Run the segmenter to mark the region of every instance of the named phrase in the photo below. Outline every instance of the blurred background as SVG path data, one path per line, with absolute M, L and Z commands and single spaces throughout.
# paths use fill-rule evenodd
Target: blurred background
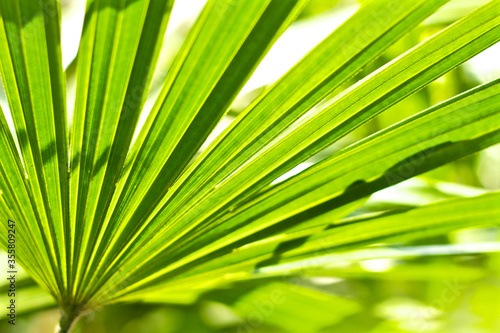
M 321 271 L 306 271 L 296 277 L 269 280 L 267 284 L 254 285 L 247 283 L 211 292 L 188 304 L 142 304 L 118 305 L 100 310 L 82 317 L 74 332 L 118 332 L 122 333 L 155 332 L 341 332 L 430 332 L 479 333 L 500 332 L 500 234 L 497 228 L 461 230 L 447 235 L 406 244 L 404 256 L 398 252 L 398 244 L 377 248 L 372 259 L 360 261 L 350 260 L 325 266 Z M 311 0 L 297 21 L 285 32 L 262 62 L 228 113 L 204 145 L 203 149 L 254 99 L 359 8 L 361 1 L 349 0 Z M 420 205 L 456 196 L 476 195 L 489 190 L 500 189 L 500 145 L 479 152 L 421 176 L 375 194 L 362 209 L 368 210 L 387 205 Z M 500 45 L 495 45 L 399 103 L 307 162 L 301 164 L 281 179 L 291 176 L 346 146 L 429 107 L 487 81 L 500 77 Z M 11 327 L 4 318 L 0 323 L 0 332 L 53 332 L 60 315 L 50 296 L 42 291 L 22 272 L 19 276 L 19 316 L 15 327 Z M 482 0 L 453 0 L 390 48 L 342 88 L 347 87 L 486 2 Z M 201 0 L 178 0 L 174 6 L 159 64 L 139 127 L 145 120 L 159 91 L 170 64 L 205 1 Z M 85 7 L 84 0 L 63 0 L 63 25 L 62 29 L 63 61 L 67 74 L 69 120 L 71 117 L 75 86 L 75 62 Z M 0 281 L 0 304 L 7 304 L 7 281 Z M 8 113 L 8 107 L 4 93 L 0 88 L 0 105 Z

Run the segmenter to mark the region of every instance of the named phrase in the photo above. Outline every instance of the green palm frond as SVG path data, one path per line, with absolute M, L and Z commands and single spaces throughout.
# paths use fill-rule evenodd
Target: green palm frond
M 500 193 L 492 192 L 470 197 L 450 196 L 425 205 L 370 207 L 366 201 L 374 193 L 500 142 L 500 78 L 479 86 L 425 110 L 336 152 L 289 178 L 289 171 L 350 134 L 362 125 L 500 40 L 500 0 L 491 0 L 356 82 L 360 72 L 448 1 L 444 0 L 364 1 L 360 8 L 273 85 L 265 89 L 204 151 L 200 149 L 219 122 L 226 116 L 236 98 L 269 49 L 305 8 L 306 0 L 208 0 L 170 66 L 156 101 L 143 125 L 139 123 L 157 66 L 174 0 L 87 0 L 84 25 L 76 65 L 76 94 L 74 112 L 68 117 L 66 77 L 62 67 L 60 2 L 56 0 L 1 0 L 0 5 L 0 68 L 10 112 L 0 112 L 0 230 L 7 235 L 7 220 L 16 221 L 16 260 L 30 276 L 22 286 L 34 301 L 25 311 L 57 305 L 62 309 L 61 332 L 68 331 L 80 314 L 119 302 L 190 303 L 219 288 L 256 283 L 252 290 L 230 304 L 238 311 L 245 312 L 245 300 L 259 299 L 267 291 L 285 286 L 273 278 L 329 269 L 327 263 L 376 257 L 377 253 L 358 251 L 368 244 L 404 242 L 443 234 L 462 228 L 500 224 Z M 288 298 L 297 304 L 308 298 L 327 310 L 342 306 L 346 316 L 359 305 L 306 289 L 287 291 Z M 433 249 L 411 248 L 414 257 Z M 335 323 L 336 319 L 316 323 L 318 328 Z M 7 124 L 11 114 L 15 129 L 14 135 Z M 300 325 L 289 322 L 283 329 L 297 329 Z M 5 236 L 0 242 L 5 251 L 9 249 Z M 293 306 L 281 310 L 293 314 Z M 382 251 L 380 256 L 398 255 Z

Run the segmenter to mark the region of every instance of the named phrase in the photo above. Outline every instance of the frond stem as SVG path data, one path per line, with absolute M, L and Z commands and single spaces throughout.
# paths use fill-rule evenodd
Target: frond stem
M 61 312 L 61 316 L 58 327 L 57 326 L 56 333 L 70 333 L 79 316 L 79 313 L 75 311 L 71 311 L 63 310 Z

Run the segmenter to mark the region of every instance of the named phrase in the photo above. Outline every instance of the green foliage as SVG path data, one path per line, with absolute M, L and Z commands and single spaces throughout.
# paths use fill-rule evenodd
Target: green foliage
M 500 222 L 500 192 L 444 194 L 431 185 L 417 191 L 419 196 L 430 198 L 425 204 L 388 202 L 375 204 L 370 195 L 500 142 L 500 78 L 458 94 L 451 88 L 445 94 L 447 100 L 408 117 L 359 141 L 331 152 L 328 148 L 366 130 L 376 116 L 396 110 L 406 97 L 418 98 L 427 85 L 444 75 L 456 75 L 455 68 L 500 40 L 500 0 L 489 1 L 445 28 L 441 24 L 457 19 L 445 11 L 428 22 L 437 32 L 410 49 L 404 45 L 417 27 L 448 0 L 364 0 L 359 9 L 282 77 L 256 97 L 207 148 L 201 148 L 218 123 L 225 119 L 240 91 L 274 43 L 298 17 L 314 16 L 331 8 L 337 1 L 317 1 L 316 7 L 304 0 L 209 0 L 176 55 L 144 124 L 140 122 L 162 49 L 173 0 L 88 0 L 76 68 L 76 93 L 74 111 L 68 114 L 66 76 L 62 67 L 60 2 L 56 0 L 0 1 L 0 68 L 10 112 L 0 112 L 0 230 L 7 235 L 6 220 L 16 221 L 16 259 L 28 274 L 21 277 L 19 287 L 30 303 L 20 314 L 58 305 L 62 309 L 61 332 L 69 331 L 78 316 L 111 304 L 131 302 L 160 303 L 186 310 L 216 301 L 244 317 L 256 312 L 252 304 L 263 304 L 270 314 L 260 314 L 259 325 L 241 323 L 235 330 L 255 329 L 312 332 L 333 328 L 346 317 L 355 316 L 363 307 L 349 298 L 289 283 L 289 277 L 367 276 L 363 272 L 331 268 L 340 262 L 490 252 L 491 246 L 469 249 L 409 244 L 422 239 L 432 239 L 463 228 L 497 226 Z M 444 271 L 416 263 L 412 266 L 415 276 Z M 315 164 L 300 172 L 289 172 L 306 161 Z M 396 250 L 372 247 L 380 243 L 400 245 Z M 190 330 L 209 330 L 201 323 L 193 322 Z M 479 279 L 480 273 L 472 270 L 463 279 Z M 377 308 L 383 317 L 392 302 Z M 396 56 L 385 64 L 379 61 L 392 52 Z M 0 243 L 7 251 L 7 238 L 1 238 Z M 406 276 L 397 269 L 391 277 Z M 15 133 L 8 126 L 12 115 Z

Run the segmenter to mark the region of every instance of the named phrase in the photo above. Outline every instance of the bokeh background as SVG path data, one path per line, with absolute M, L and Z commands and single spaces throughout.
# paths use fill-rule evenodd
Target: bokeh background
M 248 283 L 210 292 L 199 299 L 182 305 L 158 304 L 142 304 L 120 305 L 100 310 L 82 317 L 74 332 L 113 332 L 128 333 L 151 332 L 249 332 L 376 332 L 481 333 L 500 332 L 500 234 L 498 228 L 459 230 L 447 235 L 406 244 L 406 255 L 394 254 L 398 247 L 373 249 L 373 259 L 360 261 L 349 260 L 331 265 L 321 271 L 306 271 L 292 278 L 270 280 L 268 284 L 257 286 Z M 311 0 L 299 18 L 276 43 L 245 87 L 227 115 L 221 122 L 202 149 L 221 131 L 255 98 L 319 42 L 356 11 L 362 1 L 348 0 Z M 383 205 L 425 204 L 455 196 L 475 195 L 488 190 L 500 189 L 500 144 L 376 194 L 370 200 L 366 209 Z M 345 146 L 464 91 L 500 76 L 500 45 L 495 45 L 401 102 L 284 176 L 288 177 L 304 169 Z M 60 315 L 49 295 L 39 290 L 27 276 L 20 273 L 18 288 L 19 314 L 15 328 L 7 324 L 4 317 L 0 322 L 0 332 L 53 332 Z M 354 78 L 345 88 L 486 2 L 482 0 L 453 0 L 390 48 Z M 178 0 L 175 4 L 165 39 L 165 44 L 141 122 L 145 121 L 171 62 L 205 1 L 201 0 Z M 71 118 L 75 86 L 75 64 L 85 5 L 84 0 L 63 0 L 63 25 L 62 29 L 63 61 L 67 73 L 69 118 Z M 3 278 L 0 282 L 0 304 L 7 304 L 7 283 Z M 5 111 L 8 107 L 2 87 L 0 91 L 0 104 Z M 0 260 L 0 268 L 7 261 Z

